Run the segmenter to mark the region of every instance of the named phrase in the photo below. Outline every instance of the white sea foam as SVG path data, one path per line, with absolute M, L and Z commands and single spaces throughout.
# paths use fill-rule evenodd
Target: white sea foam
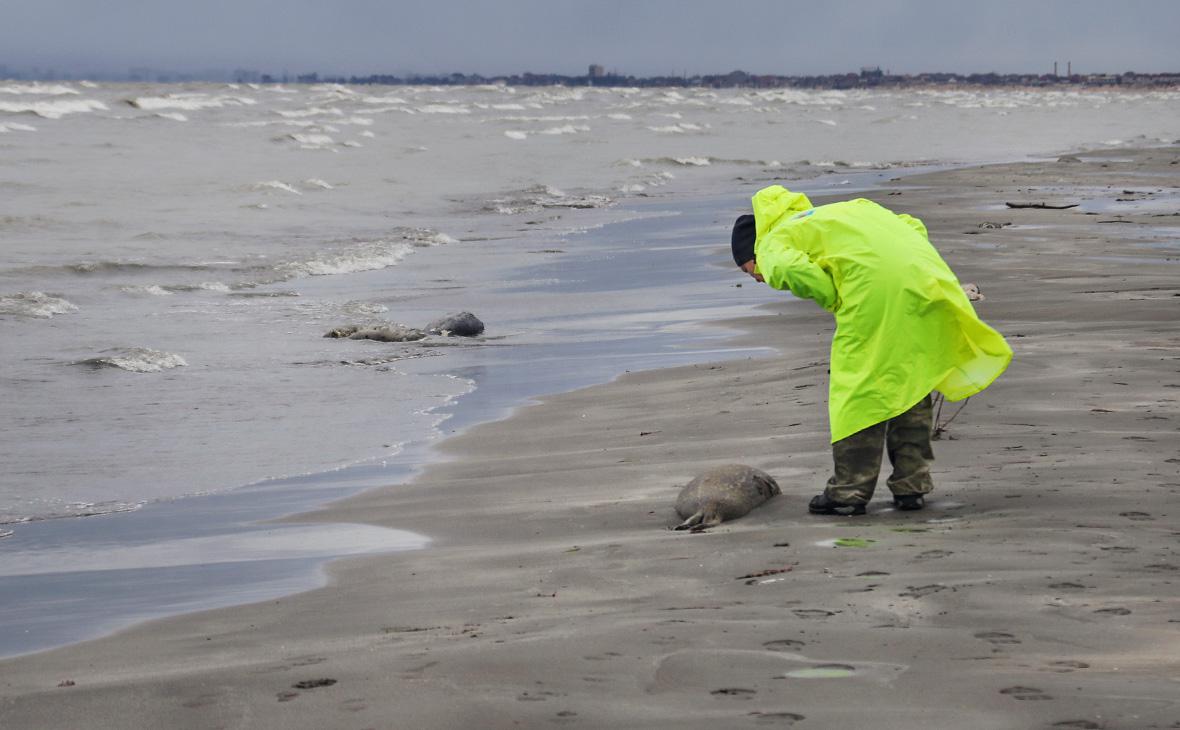
M 16 131 L 29 132 L 35 132 L 36 128 L 32 126 L 18 123 L 9 123 L 7 124 L 0 124 L 0 134 Z
M 167 119 L 180 122 L 185 122 L 189 120 L 185 115 L 179 112 L 159 112 L 154 115 L 155 117 Z
M 415 108 L 417 112 L 428 114 L 452 114 L 465 115 L 471 113 L 471 109 L 465 105 L 453 104 L 431 104 Z
M 347 313 L 361 315 L 368 315 L 381 314 L 389 311 L 388 307 L 379 303 L 360 301 L 350 301 L 343 304 L 341 309 Z
M 520 140 L 527 139 L 528 133 L 524 131 L 516 130 L 505 130 L 504 135 L 511 139 Z
M 368 130 L 364 130 L 359 133 L 359 136 L 370 138 L 375 138 L 376 136 L 372 131 Z
M 612 113 L 607 115 L 609 119 L 621 121 L 629 121 L 633 119 L 631 115 L 624 113 Z
M 257 104 L 255 100 L 247 97 L 227 96 L 214 96 L 198 93 L 180 93 L 154 97 L 136 97 L 125 100 L 130 106 L 147 111 L 165 109 L 201 110 L 211 108 L 219 108 L 227 106 L 245 106 Z
M 276 114 L 285 118 L 302 118 L 314 116 L 332 115 L 333 116 L 344 116 L 344 112 L 340 109 L 335 107 L 326 108 L 320 107 L 314 107 L 306 109 L 285 111 L 286 110 L 275 110 Z
M 45 96 L 76 95 L 80 93 L 75 89 L 62 85 L 48 85 L 35 82 L 30 84 L 16 84 L 5 86 L 0 86 L 0 93 L 4 93 L 18 95 L 41 95 Z
M 413 245 L 402 241 L 378 240 L 354 244 L 340 251 L 322 253 L 301 261 L 286 262 L 276 267 L 277 271 L 285 277 L 316 276 L 354 273 L 381 269 L 396 265 L 413 251 Z
M 590 127 L 585 125 L 560 125 L 562 126 L 551 127 L 540 131 L 540 134 L 551 135 L 556 135 L 575 134 L 590 131 Z
M 0 316 L 9 315 L 24 317 L 49 318 L 59 314 L 64 314 L 77 311 L 78 307 L 62 297 L 50 295 L 40 291 L 17 292 L 10 295 L 0 295 Z
M 258 182 L 251 185 L 250 189 L 254 191 L 264 192 L 273 190 L 286 192 L 301 196 L 302 192 L 289 184 L 278 180 L 269 180 L 271 181 Z
M 360 101 L 367 104 L 381 104 L 400 105 L 409 103 L 407 100 L 400 97 L 389 95 L 391 96 L 366 96 L 361 98 Z
M 315 189 L 331 190 L 335 187 L 324 180 L 316 178 L 309 178 L 302 181 L 302 185 L 306 188 Z
M 612 198 L 600 194 L 570 195 L 560 189 L 547 185 L 538 185 L 508 195 L 490 200 L 485 206 L 485 210 L 507 215 L 539 210 L 545 208 L 569 208 L 582 209 L 607 207 L 613 203 Z
M 333 146 L 336 144 L 334 140 L 331 136 L 325 134 L 307 133 L 293 133 L 274 138 L 276 141 L 294 141 L 304 148 L 311 149 L 321 149 Z
M 497 121 L 532 122 L 552 122 L 575 121 L 585 121 L 591 118 L 589 115 L 515 115 L 498 117 Z
M 120 286 L 119 289 L 126 293 L 137 295 L 166 296 L 170 296 L 174 293 L 169 291 L 158 285 L 153 284 L 151 285 L 128 285 Z
M 356 148 L 364 147 L 360 142 L 353 140 L 347 140 L 340 143 L 342 147 Z
M 67 114 L 84 113 L 109 109 L 103 102 L 91 99 L 71 99 L 69 100 L 14 102 L 0 102 L 0 112 L 13 113 L 30 113 L 48 119 L 58 119 Z
M 672 161 L 680 165 L 687 166 L 708 166 L 712 164 L 709 158 L 701 157 L 691 157 L 677 157 L 671 158 Z
M 133 347 L 107 350 L 98 356 L 80 361 L 76 364 L 88 365 L 96 367 L 112 367 L 135 373 L 151 373 L 188 365 L 181 355 L 147 348 Z

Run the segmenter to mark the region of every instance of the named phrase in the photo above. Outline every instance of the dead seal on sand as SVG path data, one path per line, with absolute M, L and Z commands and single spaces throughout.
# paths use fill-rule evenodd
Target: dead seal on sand
M 472 313 L 466 311 L 447 315 L 428 324 L 425 329 L 430 334 L 449 336 L 474 337 L 483 333 L 485 328 L 484 323 Z
M 768 473 L 740 464 L 727 464 L 710 469 L 696 477 L 683 488 L 677 499 L 675 507 L 677 513 L 684 521 L 673 529 L 700 531 L 729 520 L 739 518 L 781 492 L 775 480 Z
M 387 325 L 349 325 L 334 328 L 325 334 L 325 338 L 367 339 L 384 342 L 408 342 L 422 339 L 427 336 L 423 331 L 397 324 Z

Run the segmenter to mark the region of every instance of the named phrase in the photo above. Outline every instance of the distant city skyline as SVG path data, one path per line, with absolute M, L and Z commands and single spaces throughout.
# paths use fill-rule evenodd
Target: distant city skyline
M 459 73 L 489 76 L 533 73 L 585 75 L 590 64 L 600 64 L 607 73 L 641 76 L 717 74 L 739 69 L 755 74 L 806 75 L 841 73 L 875 66 L 900 74 L 935 72 L 1051 73 L 1054 62 L 1077 73 L 1172 72 L 1180 70 L 1180 55 L 1173 31 L 1180 26 L 1180 1 L 1133 0 L 1117 5 L 1096 0 L 991 0 L 987 3 L 926 0 L 835 0 L 822 4 L 786 0 L 719 3 L 702 0 L 583 0 L 512 0 L 501 3 L 454 0 L 444 4 L 417 1 L 341 0 L 333 4 L 303 0 L 187 0 L 107 0 L 0 0 L 0 74 L 27 74 L 36 68 L 46 77 L 125 77 L 133 67 L 174 75 L 231 74 L 237 69 L 293 76 L 313 72 L 326 76 L 389 74 L 401 76 Z

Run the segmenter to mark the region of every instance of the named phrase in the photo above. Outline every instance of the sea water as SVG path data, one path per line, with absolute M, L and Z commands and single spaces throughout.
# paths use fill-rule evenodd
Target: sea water
M 702 323 L 745 312 L 768 292 L 734 288 L 725 246 L 731 221 L 756 189 L 777 179 L 816 193 L 850 191 L 925 166 L 1049 157 L 1086 148 L 1158 144 L 1176 139 L 1180 92 L 1098 91 L 842 91 L 572 88 L 42 84 L 0 81 L 0 539 L 0 579 L 28 600 L 8 606 L 10 623 L 31 636 L 0 653 L 28 650 L 75 638 L 63 625 L 122 625 L 134 618 L 212 605 L 210 583 L 246 585 L 237 601 L 307 587 L 310 564 L 335 555 L 426 544 L 423 535 L 260 526 L 258 522 L 405 477 L 430 458 L 427 447 L 440 436 L 505 413 L 528 398 L 611 379 L 626 370 L 734 356 Z M 392 322 L 415 326 L 460 309 L 476 312 L 489 327 L 479 340 L 437 337 L 401 344 L 323 338 L 336 325 Z M 96 616 L 90 598 L 152 584 L 154 571 L 167 571 L 174 591 Z M 65 589 L 81 612 L 46 628 L 39 596 L 66 606 Z

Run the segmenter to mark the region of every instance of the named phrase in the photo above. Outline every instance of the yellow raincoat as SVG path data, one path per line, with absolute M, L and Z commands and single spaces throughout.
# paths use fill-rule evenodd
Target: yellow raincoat
M 759 191 L 753 198 L 756 234 L 755 255 L 757 270 L 771 287 L 813 300 L 836 316 L 836 329 L 831 348 L 829 407 L 832 442 L 903 413 L 935 389 L 953 401 L 981 392 L 1005 370 L 1013 353 L 1000 334 L 979 319 L 954 274 L 929 242 L 924 224 L 911 216 L 894 213 L 870 200 L 860 199 L 814 207 L 806 196 L 775 185 Z

